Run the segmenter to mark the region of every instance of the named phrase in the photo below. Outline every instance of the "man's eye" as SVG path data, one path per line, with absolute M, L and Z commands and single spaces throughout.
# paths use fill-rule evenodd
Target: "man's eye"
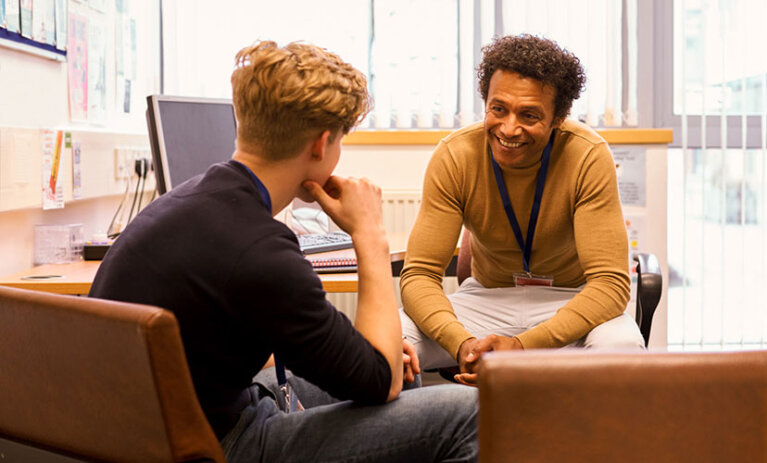
M 529 120 L 533 120 L 537 118 L 538 117 L 534 114 L 530 113 L 524 113 L 523 112 L 522 117 Z

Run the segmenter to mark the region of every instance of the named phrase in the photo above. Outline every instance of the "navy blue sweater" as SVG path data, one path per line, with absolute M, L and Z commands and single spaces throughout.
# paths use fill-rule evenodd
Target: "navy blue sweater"
M 230 161 L 212 166 L 207 172 L 184 183 L 152 202 L 126 228 L 106 255 L 98 271 L 89 295 L 93 297 L 154 305 L 172 311 L 177 317 L 191 373 L 200 402 L 217 436 L 221 438 L 232 428 L 245 404 L 242 392 L 248 388 L 252 379 L 273 352 L 296 374 L 320 387 L 338 399 L 349 399 L 365 403 L 383 403 L 387 397 L 391 379 L 388 363 L 353 327 L 349 320 L 326 300 L 320 280 L 300 251 L 294 234 L 282 223 L 272 218 L 247 170 L 240 164 Z

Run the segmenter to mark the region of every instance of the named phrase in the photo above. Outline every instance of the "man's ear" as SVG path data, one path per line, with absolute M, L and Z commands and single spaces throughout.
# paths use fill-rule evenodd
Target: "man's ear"
M 554 120 L 552 124 L 552 128 L 559 128 L 560 125 L 566 120 L 566 116 L 564 116 Z
M 330 130 L 324 130 L 315 137 L 311 147 L 311 152 L 312 158 L 322 162 L 327 148 L 330 135 Z

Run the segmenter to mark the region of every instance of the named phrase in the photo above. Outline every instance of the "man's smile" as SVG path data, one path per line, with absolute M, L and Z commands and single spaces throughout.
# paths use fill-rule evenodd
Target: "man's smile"
M 500 137 L 496 135 L 496 138 L 503 147 L 512 149 L 514 148 L 518 148 L 525 144 L 523 143 L 525 142 L 516 142 L 506 141 Z

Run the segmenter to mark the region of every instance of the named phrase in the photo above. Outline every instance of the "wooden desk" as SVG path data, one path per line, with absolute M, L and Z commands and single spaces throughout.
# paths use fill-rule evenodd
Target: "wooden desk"
M 87 295 L 89 291 L 99 265 L 101 261 L 83 261 L 69 264 L 47 264 L 39 266 L 0 278 L 0 286 L 5 286 L 63 294 L 80 295 Z M 333 274 L 320 274 L 320 278 L 326 292 L 334 293 L 343 292 L 357 292 L 357 273 L 335 273 Z M 392 253 L 392 262 L 404 260 L 405 251 L 396 251 Z

